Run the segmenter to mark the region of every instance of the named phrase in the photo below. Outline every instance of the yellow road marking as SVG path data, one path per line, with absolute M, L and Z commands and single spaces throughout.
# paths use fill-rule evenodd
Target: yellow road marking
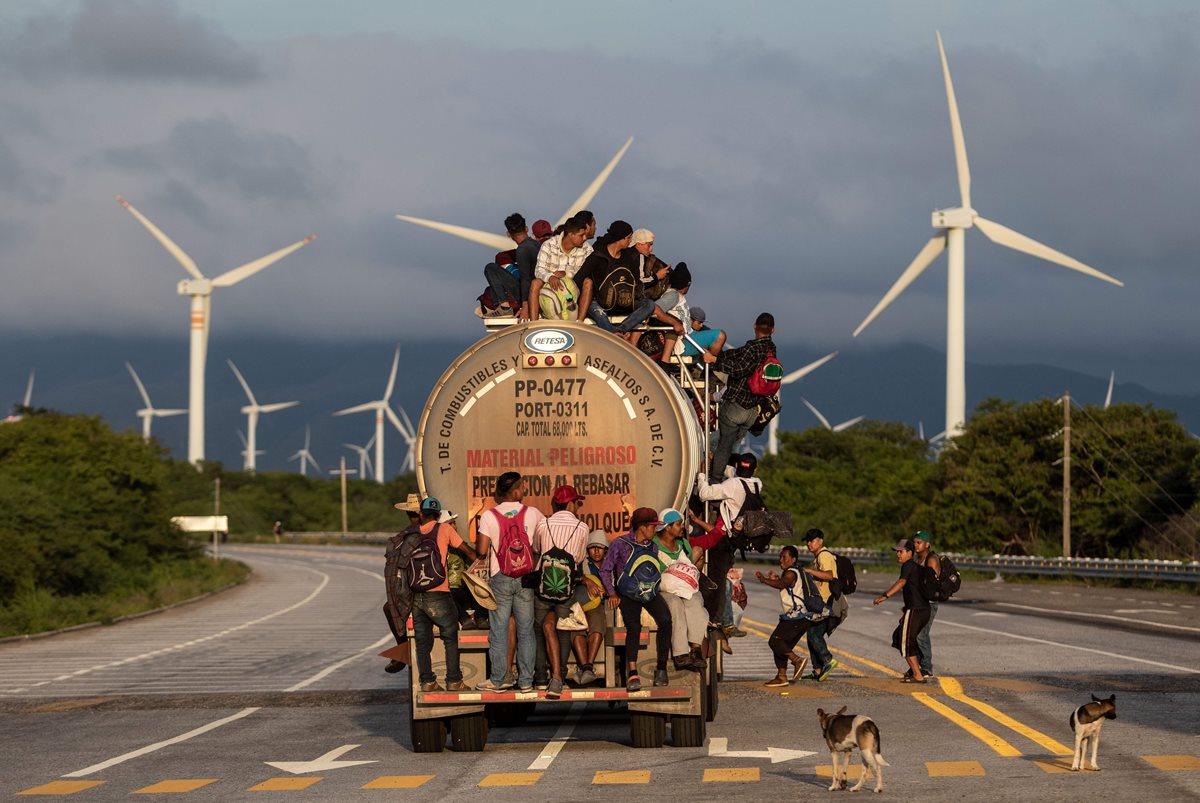
M 1050 759 L 1048 760 L 1035 760 L 1034 763 L 1045 772 L 1050 774 L 1067 773 L 1071 772 L 1071 762 L 1064 759 Z
M 191 792 L 218 781 L 220 779 L 174 779 L 161 781 L 155 784 L 135 790 L 132 794 L 184 793 Z
M 752 768 L 737 768 L 705 769 L 703 775 L 702 782 L 758 782 L 760 778 L 760 770 L 757 766 Z
M 886 676 L 901 678 L 902 674 L 890 668 L 872 661 L 863 657 L 847 652 L 843 650 L 831 647 L 830 650 L 833 653 L 863 664 L 882 673 Z
M 770 633 L 759 630 L 753 627 L 748 627 L 744 625 L 748 623 L 762 627 L 770 627 L 770 625 L 752 620 L 747 619 L 743 617 L 742 622 L 743 624 L 742 629 L 765 639 L 770 639 Z M 839 662 L 839 666 L 849 674 L 856 677 L 866 677 L 865 673 L 852 666 Z M 865 664 L 871 665 L 871 662 L 843 651 L 830 648 L 831 651 L 849 659 L 858 661 Z M 887 671 L 891 671 L 876 664 L 873 667 Z M 811 666 L 806 668 L 811 671 Z
M 249 788 L 248 791 L 296 791 L 306 789 L 321 781 L 323 777 L 278 777 L 269 779 Z
M 398 776 L 381 776 L 361 787 L 363 789 L 407 789 L 418 788 L 434 778 L 434 775 L 402 775 Z
M 17 795 L 70 795 L 106 783 L 103 781 L 55 781 L 18 792 Z
M 948 762 L 926 762 L 928 777 L 949 777 L 982 776 L 986 774 L 982 765 L 976 761 L 952 761 Z
M 959 726 L 988 746 L 1001 756 L 1013 757 L 1023 755 L 1020 751 L 999 736 L 936 700 L 932 699 L 927 693 L 915 692 L 911 696 Z
M 1158 769 L 1170 771 L 1193 770 L 1200 770 L 1200 756 L 1184 755 L 1149 755 L 1140 757 L 1145 761 Z
M 615 785 L 638 784 L 648 784 L 651 776 L 651 770 L 634 770 L 632 771 L 597 771 L 593 778 L 592 784 L 597 785 L 610 784 Z
M 854 764 L 845 768 L 847 780 L 857 781 L 861 776 L 863 772 L 863 767 L 859 764 Z M 826 778 L 832 780 L 832 765 L 817 765 L 815 769 L 817 778 Z
M 1047 735 L 1012 718 L 988 704 L 970 697 L 965 694 L 959 681 L 950 677 L 941 677 L 940 683 L 943 690 L 948 696 L 972 707 L 1004 726 L 1047 749 L 1055 756 L 1073 755 L 1073 750 Z
M 479 783 L 479 787 L 494 787 L 527 786 L 536 784 L 542 777 L 544 773 L 540 772 L 520 772 L 518 773 L 494 773 L 487 776 Z

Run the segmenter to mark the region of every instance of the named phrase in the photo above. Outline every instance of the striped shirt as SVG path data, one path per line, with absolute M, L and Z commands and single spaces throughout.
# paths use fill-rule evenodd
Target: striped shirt
M 581 565 L 586 555 L 586 543 L 589 533 L 588 527 L 567 509 L 553 513 L 546 521 L 546 527 L 539 530 L 539 537 L 535 547 L 537 552 L 544 554 L 556 546 L 570 554 L 577 565 Z
M 593 250 L 591 244 L 586 242 L 581 246 L 574 249 L 568 254 L 562 248 L 563 234 L 551 238 L 543 243 L 538 254 L 535 272 L 535 277 L 543 281 L 548 281 L 552 274 L 562 270 L 566 278 L 572 278 Z

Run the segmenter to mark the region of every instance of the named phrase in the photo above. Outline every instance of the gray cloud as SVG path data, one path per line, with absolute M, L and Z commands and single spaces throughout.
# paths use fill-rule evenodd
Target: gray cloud
M 64 183 L 61 176 L 28 164 L 9 146 L 2 135 L 0 135 L 0 193 L 22 201 L 43 204 L 51 202 L 59 196 Z
M 259 60 L 212 23 L 194 15 L 184 13 L 168 0 L 85 0 L 67 17 L 49 13 L 28 19 L 14 31 L 0 40 L 0 63 L 30 79 L 60 78 L 69 75 L 87 78 L 150 81 L 176 81 L 241 85 L 262 75 Z

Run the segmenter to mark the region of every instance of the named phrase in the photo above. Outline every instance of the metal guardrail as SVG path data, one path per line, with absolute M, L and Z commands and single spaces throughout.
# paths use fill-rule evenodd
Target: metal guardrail
M 1134 560 L 1024 556 L 979 556 L 948 552 L 948 556 L 959 570 L 1032 575 L 1091 577 L 1115 579 L 1145 579 L 1187 583 L 1200 583 L 1200 562 L 1191 562 L 1156 560 Z M 872 565 L 895 564 L 895 558 L 892 552 L 858 548 L 833 550 L 850 558 L 856 563 Z M 776 562 L 779 547 L 770 547 L 766 553 L 747 553 L 746 560 L 758 562 Z

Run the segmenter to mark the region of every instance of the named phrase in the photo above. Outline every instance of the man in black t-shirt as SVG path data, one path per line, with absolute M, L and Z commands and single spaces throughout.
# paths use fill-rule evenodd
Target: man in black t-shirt
M 921 567 L 914 559 L 915 550 L 912 539 L 901 539 L 893 549 L 897 554 L 897 560 L 900 565 L 900 576 L 886 592 L 874 599 L 874 604 L 878 605 L 897 593 L 903 592 L 904 609 L 899 624 L 893 634 L 893 645 L 907 661 L 911 674 L 902 677 L 900 682 L 923 684 L 927 682 L 921 670 L 919 659 L 918 635 L 928 621 L 930 613 L 930 603 L 922 594 L 919 574 Z
M 641 269 L 641 256 L 630 246 L 633 228 L 625 221 L 617 220 L 610 225 L 605 235 L 597 240 L 593 250 L 573 277 L 580 291 L 580 302 L 588 311 L 587 315 L 601 328 L 611 332 L 627 333 L 655 312 L 655 301 L 646 297 L 640 277 Z M 624 315 L 625 319 L 618 327 L 609 321 L 609 315 Z M 608 281 L 611 276 L 621 276 L 628 281 Z

